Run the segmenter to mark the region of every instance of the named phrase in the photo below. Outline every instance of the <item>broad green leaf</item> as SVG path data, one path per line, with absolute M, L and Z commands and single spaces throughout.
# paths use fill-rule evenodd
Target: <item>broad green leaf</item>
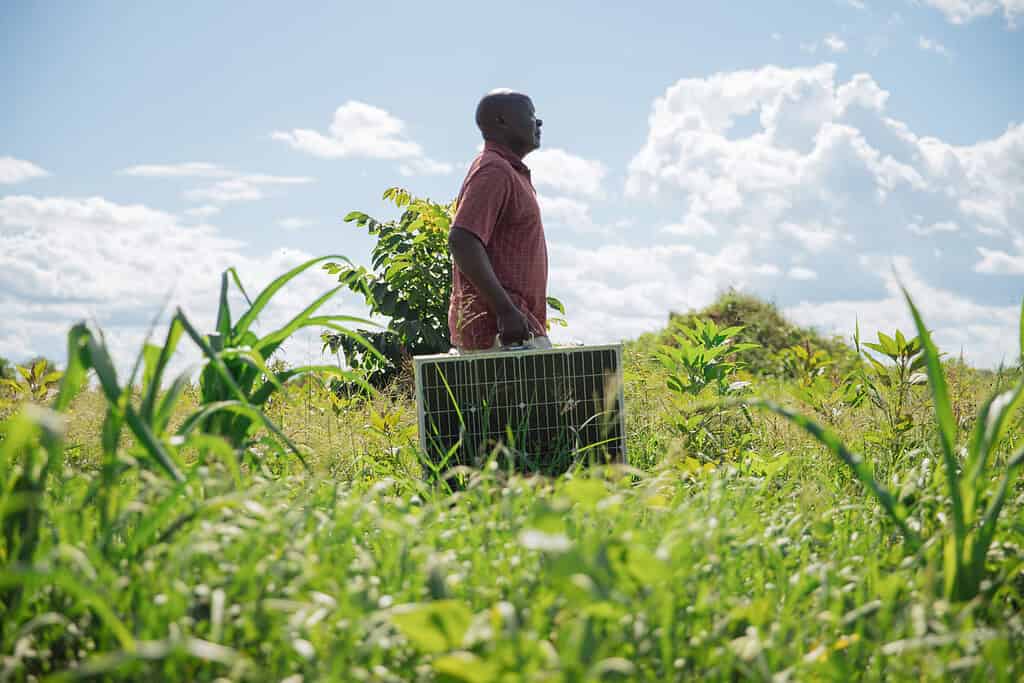
M 548 296 L 546 299 L 548 306 L 552 308 L 558 312 L 562 315 L 566 315 L 565 305 L 558 299 L 554 297 Z
M 419 650 L 426 653 L 437 653 L 448 652 L 459 647 L 471 622 L 473 614 L 465 604 L 457 600 L 441 600 L 432 602 L 408 604 L 392 608 L 389 616 L 390 620 L 401 633 Z
M 899 354 L 899 347 L 893 338 L 879 331 L 877 334 L 879 341 L 884 350 L 883 353 L 893 358 L 897 357 Z
M 583 510 L 594 510 L 597 503 L 608 495 L 607 487 L 601 480 L 592 478 L 574 478 L 565 485 L 564 491 L 567 496 Z
M 488 683 L 495 680 L 498 672 L 495 665 L 468 651 L 457 651 L 436 658 L 432 661 L 432 666 L 440 681 L 449 681 L 463 683 Z

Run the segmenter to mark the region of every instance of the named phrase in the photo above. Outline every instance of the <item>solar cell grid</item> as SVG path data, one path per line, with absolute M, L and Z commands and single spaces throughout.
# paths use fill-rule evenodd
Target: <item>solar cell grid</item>
M 547 464 L 566 462 L 582 453 L 622 461 L 625 457 L 620 345 L 594 347 L 575 347 L 544 350 L 477 354 L 463 356 L 441 355 L 415 357 L 415 364 L 421 447 L 435 459 L 454 453 L 448 464 L 478 465 L 497 443 L 504 443 L 544 469 Z

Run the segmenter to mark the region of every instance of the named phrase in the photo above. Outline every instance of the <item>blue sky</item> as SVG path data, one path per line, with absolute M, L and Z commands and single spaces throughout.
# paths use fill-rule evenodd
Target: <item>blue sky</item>
M 11 2 L 3 11 L 0 68 L 9 105 L 0 112 L 0 307 L 8 313 L 0 329 L 0 355 L 20 359 L 38 353 L 60 358 L 66 326 L 86 316 L 98 320 L 123 360 L 134 351 L 167 293 L 207 326 L 212 323 L 219 270 L 235 264 L 255 287 L 304 257 L 338 252 L 364 262 L 371 243 L 339 218 L 352 209 L 388 216 L 380 192 L 395 183 L 440 200 L 453 197 L 480 140 L 471 118 L 478 97 L 493 87 L 513 87 L 530 93 L 545 124 L 544 149 L 526 158 L 537 180 L 551 254 L 551 292 L 567 302 L 571 327 L 558 335 L 590 342 L 615 341 L 663 325 L 669 311 L 701 306 L 730 285 L 768 297 L 801 322 L 846 336 L 857 317 L 867 329 L 909 326 L 892 272 L 911 288 L 945 349 L 988 366 L 1013 353 L 1016 309 L 1024 289 L 1024 105 L 1018 65 L 1024 62 L 1021 0 L 820 1 L 801 3 L 645 3 L 641 8 L 582 2 L 518 3 L 502 15 L 488 15 L 475 3 L 335 3 L 291 9 L 276 3 L 78 3 L 61 7 Z M 311 272 L 268 315 L 267 326 L 330 285 L 327 275 Z M 361 314 L 359 300 L 339 298 L 336 309 Z M 316 354 L 308 339 L 289 351 L 294 358 Z

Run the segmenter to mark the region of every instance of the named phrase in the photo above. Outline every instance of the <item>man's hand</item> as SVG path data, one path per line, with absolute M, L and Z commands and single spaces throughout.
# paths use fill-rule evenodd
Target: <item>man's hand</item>
M 530 325 L 526 316 L 517 307 L 513 306 L 497 314 L 497 325 L 500 344 L 504 346 L 516 345 L 527 341 L 530 336 Z

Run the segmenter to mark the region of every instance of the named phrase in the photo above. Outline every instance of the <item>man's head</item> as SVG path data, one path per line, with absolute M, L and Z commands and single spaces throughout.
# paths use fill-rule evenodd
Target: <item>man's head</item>
M 503 89 L 490 92 L 481 99 L 476 110 L 476 122 L 485 140 L 493 141 L 505 145 L 521 157 L 538 148 L 540 143 L 542 121 L 536 117 L 533 103 L 527 95 L 513 91 Z

